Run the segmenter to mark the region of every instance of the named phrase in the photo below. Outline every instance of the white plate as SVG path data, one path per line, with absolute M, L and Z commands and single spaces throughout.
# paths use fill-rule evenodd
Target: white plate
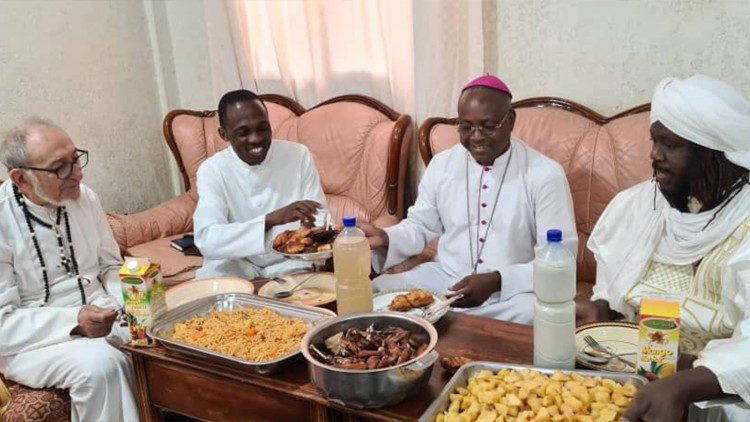
M 397 295 L 406 294 L 411 290 L 398 290 L 400 291 L 381 292 L 373 297 L 373 311 L 389 311 L 389 305 Z M 431 315 L 431 317 L 427 319 L 430 323 L 435 323 L 449 311 L 449 307 L 446 307 Z M 404 312 L 404 313 L 421 317 L 423 312 L 426 307 L 421 308 L 414 308 Z M 428 292 L 432 294 L 434 301 L 431 305 L 437 302 L 445 300 L 445 296 L 432 292 Z
M 614 354 L 629 353 L 634 353 L 622 357 L 634 364 L 636 363 L 638 348 L 638 327 L 636 324 L 623 322 L 604 322 L 584 325 L 577 328 L 575 334 L 575 341 L 577 353 L 576 361 L 583 366 L 594 369 L 615 372 L 626 372 L 633 373 L 634 369 L 626 365 L 617 359 L 612 359 L 605 363 L 601 364 L 593 363 L 578 357 L 578 354 L 582 354 L 591 349 L 584 340 L 585 335 L 590 335 L 598 342 Z
M 320 306 L 331 303 L 336 300 L 336 280 L 334 274 L 329 272 L 305 272 L 278 277 L 287 281 L 283 284 L 275 280 L 269 281 L 259 289 L 258 294 L 265 297 L 274 298 L 274 294 L 280 291 L 286 291 L 290 289 L 300 282 L 310 277 L 305 283 L 295 290 L 291 296 L 280 300 L 312 306 Z
M 214 295 L 226 293 L 245 293 L 252 294 L 255 289 L 253 284 L 249 281 L 244 279 L 233 277 L 217 277 L 183 282 L 167 290 L 165 294 L 165 298 L 167 309 L 172 309 L 183 304 Z

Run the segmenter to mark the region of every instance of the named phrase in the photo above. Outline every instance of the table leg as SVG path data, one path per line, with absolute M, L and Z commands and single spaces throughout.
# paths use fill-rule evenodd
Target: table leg
M 161 410 L 151 404 L 150 395 L 146 371 L 146 365 L 145 358 L 138 354 L 133 353 L 131 356 L 133 362 L 136 384 L 136 393 L 138 401 L 140 417 L 143 422 L 163 422 L 163 416 Z

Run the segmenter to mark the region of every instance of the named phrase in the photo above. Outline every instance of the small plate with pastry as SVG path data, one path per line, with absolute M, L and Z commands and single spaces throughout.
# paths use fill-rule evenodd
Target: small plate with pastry
M 338 228 L 308 227 L 302 226 L 295 230 L 287 230 L 277 235 L 273 242 L 272 247 L 274 251 L 290 259 L 294 259 L 308 261 L 318 261 L 327 259 L 332 257 L 332 246 L 335 239 L 340 231 Z
M 391 311 L 402 312 L 421 317 L 424 315 L 426 309 L 434 304 L 446 300 L 445 296 L 422 289 L 412 289 L 377 293 L 373 298 L 373 309 L 376 311 Z M 436 322 L 448 312 L 449 308 L 445 307 L 436 312 L 431 314 L 426 319 L 432 323 Z

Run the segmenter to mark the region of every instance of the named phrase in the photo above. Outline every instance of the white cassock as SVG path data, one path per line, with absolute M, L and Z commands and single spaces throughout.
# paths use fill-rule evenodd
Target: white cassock
M 546 244 L 546 232 L 550 229 L 562 229 L 564 245 L 574 254 L 577 250 L 577 233 L 575 228 L 571 195 L 563 169 L 559 164 L 516 139 L 512 139 L 510 149 L 495 160 L 492 166 L 482 166 L 473 159 L 461 143 L 435 156 L 428 166 L 420 183 L 418 197 L 414 206 L 409 209 L 407 218 L 397 225 L 385 229 L 389 237 L 389 246 L 385 258 L 380 254 L 374 254 L 375 271 L 391 267 L 422 251 L 429 241 L 440 236 L 436 261 L 422 264 L 409 271 L 399 274 L 378 276 L 373 282 L 376 292 L 418 287 L 442 293 L 473 271 L 473 263 L 478 262 L 476 273 L 499 271 L 502 277 L 501 291 L 494 293 L 482 306 L 466 309 L 467 313 L 528 324 L 532 323 L 534 299 L 532 283 L 533 260 L 536 252 Z
M 265 159 L 261 164 L 250 166 L 240 159 L 231 147 L 219 152 L 202 163 L 197 174 L 197 184 L 199 199 L 193 218 L 196 244 L 204 257 L 203 267 L 196 272 L 197 277 L 234 276 L 250 279 L 260 276 L 269 277 L 302 268 L 309 268 L 309 264 L 302 261 L 293 261 L 271 251 L 271 244 L 276 235 L 285 230 L 299 227 L 299 221 L 275 227 L 265 231 L 265 215 L 299 200 L 314 200 L 325 206 L 325 198 L 311 154 L 304 145 L 282 140 L 273 140 Z
M 76 421 L 138 421 L 138 409 L 134 394 L 133 372 L 129 357 L 117 348 L 128 339 L 127 330 L 116 325 L 108 337 L 95 339 L 71 336 L 70 332 L 78 325 L 77 319 L 82 302 L 77 279 L 66 274 L 53 230 L 32 222 L 47 267 L 50 289 L 49 302 L 44 306 L 45 289 L 39 260 L 24 215 L 13 194 L 11 181 L 7 181 L 0 186 L 0 371 L 8 378 L 33 388 L 52 387 L 69 390 L 72 406 L 71 420 Z M 81 194 L 78 200 L 65 202 L 71 227 L 71 235 L 80 273 L 83 278 L 87 304 L 112 309 L 120 309 L 122 300 L 118 272 L 121 262 L 119 251 L 97 197 L 88 187 L 81 185 Z M 38 206 L 26 200 L 29 212 L 50 225 L 56 218 L 55 210 Z M 67 256 L 69 250 L 62 220 L 64 249 Z

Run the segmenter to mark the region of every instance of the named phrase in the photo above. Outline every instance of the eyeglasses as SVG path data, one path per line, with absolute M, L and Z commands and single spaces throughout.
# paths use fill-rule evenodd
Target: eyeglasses
M 474 130 L 478 130 L 482 134 L 487 136 L 491 135 L 497 131 L 501 127 L 502 127 L 510 113 L 510 111 L 508 111 L 503 118 L 499 123 L 495 125 L 491 124 L 484 124 L 475 126 L 467 123 L 458 123 L 457 128 L 458 133 L 462 136 L 468 136 L 472 134 Z
M 74 150 L 76 154 L 74 157 L 72 162 L 66 162 L 61 164 L 55 168 L 41 168 L 26 166 L 17 167 L 21 169 L 40 171 L 53 173 L 60 179 L 65 179 L 69 178 L 73 171 L 75 165 L 82 169 L 88 164 L 88 151 L 79 149 Z

